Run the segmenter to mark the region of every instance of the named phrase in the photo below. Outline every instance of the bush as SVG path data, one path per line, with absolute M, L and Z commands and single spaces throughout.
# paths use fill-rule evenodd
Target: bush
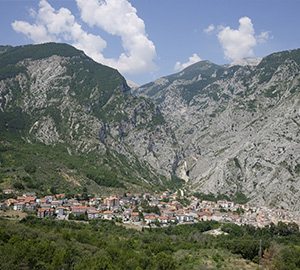
M 20 190 L 24 190 L 24 188 L 23 184 L 19 182 L 15 182 L 13 185 L 13 187 Z
M 27 164 L 24 168 L 24 169 L 27 173 L 32 174 L 36 172 L 36 166 L 31 164 Z

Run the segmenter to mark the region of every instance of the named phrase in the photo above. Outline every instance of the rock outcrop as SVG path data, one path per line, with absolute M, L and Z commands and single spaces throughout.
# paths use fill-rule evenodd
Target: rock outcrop
M 177 163 L 176 174 L 187 181 L 187 185 L 191 191 L 216 194 L 225 194 L 232 198 L 239 191 L 249 198 L 251 203 L 287 208 L 300 211 L 300 150 L 299 143 L 300 111 L 299 107 L 300 89 L 300 50 L 293 50 L 274 54 L 266 57 L 261 60 L 237 62 L 233 65 L 225 66 L 218 66 L 207 61 L 197 63 L 176 74 L 168 76 L 134 90 L 135 94 L 149 99 L 158 105 L 166 120 L 170 124 L 177 139 L 180 152 L 180 157 Z

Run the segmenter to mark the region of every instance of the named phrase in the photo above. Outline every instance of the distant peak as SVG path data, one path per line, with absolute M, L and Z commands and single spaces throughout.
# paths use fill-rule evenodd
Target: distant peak
M 126 81 L 127 85 L 132 89 L 137 88 L 140 86 L 138 84 L 130 80 L 126 79 Z
M 231 63 L 231 64 L 228 65 L 228 67 L 239 66 L 256 66 L 261 62 L 262 58 L 243 58 Z

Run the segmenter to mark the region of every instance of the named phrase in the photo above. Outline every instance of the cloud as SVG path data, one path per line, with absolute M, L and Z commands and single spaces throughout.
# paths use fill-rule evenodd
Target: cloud
M 256 37 L 258 43 L 267 43 L 265 42 L 269 39 L 271 39 L 274 37 L 270 36 L 270 31 L 264 31 L 266 32 L 261 32 L 261 34 Z
M 13 28 L 16 32 L 25 34 L 26 36 L 32 40 L 37 43 L 43 43 L 53 41 L 55 41 L 55 39 L 52 39 L 47 33 L 47 29 L 42 25 L 35 25 L 37 24 L 30 25 L 29 23 L 22 21 L 15 21 L 12 25 Z
M 225 27 L 221 26 L 221 30 L 217 36 L 224 50 L 225 58 L 235 60 L 241 59 L 241 58 L 253 56 L 254 54 L 253 48 L 258 44 L 256 43 L 261 43 L 265 42 L 269 37 L 269 32 L 262 32 L 259 36 L 255 36 L 255 31 L 251 19 L 247 17 L 243 17 L 239 19 L 240 26 L 237 30 L 232 29 L 229 27 Z
M 91 27 L 95 26 L 103 30 L 112 35 L 116 35 L 121 37 L 124 50 L 118 59 L 108 58 L 104 58 L 103 51 L 107 46 L 106 41 L 99 35 L 91 34 L 83 30 L 81 25 L 77 23 L 75 18 L 69 10 L 65 8 L 61 8 L 57 11 L 45 0 L 39 1 L 39 10 L 36 12 L 31 10 L 30 13 L 35 21 L 33 25 L 23 21 L 16 21 L 11 25 L 15 31 L 24 34 L 34 42 L 39 43 L 51 41 L 71 43 L 75 47 L 84 51 L 85 53 L 96 61 L 113 67 L 124 73 L 135 74 L 155 70 L 156 66 L 153 61 L 156 56 L 156 50 L 152 41 L 148 39 L 145 29 L 144 21 L 137 16 L 135 8 L 126 0 L 108 0 L 104 1 L 92 0 L 86 1 L 76 0 L 83 22 L 87 23 Z
M 179 61 L 175 63 L 174 69 L 175 71 L 179 71 L 186 68 L 187 67 L 198 62 L 202 60 L 195 52 L 193 55 L 194 56 L 189 57 L 189 61 L 185 63 L 182 63 L 182 65 Z
M 213 31 L 215 28 L 216 27 L 212 24 L 211 24 L 205 29 L 204 30 L 205 33 L 209 33 Z
M 105 63 L 117 67 L 124 72 L 133 73 L 141 71 L 152 71 L 156 69 L 153 59 L 156 57 L 156 50 L 152 41 L 148 39 L 145 29 L 144 21 L 137 16 L 137 10 L 126 0 L 108 0 L 104 1 L 92 0 L 87 1 L 85 0 L 76 0 L 78 6 L 81 12 L 81 19 L 91 26 L 97 26 L 110 34 L 120 36 L 122 40 L 122 45 L 125 51 L 118 59 L 105 59 Z

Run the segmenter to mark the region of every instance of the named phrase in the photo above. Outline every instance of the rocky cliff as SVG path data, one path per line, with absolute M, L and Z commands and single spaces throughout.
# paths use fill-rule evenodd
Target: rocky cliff
M 91 153 L 95 156 L 93 169 L 108 170 L 117 176 L 117 181 L 121 181 L 123 187 L 130 187 L 125 184 L 131 182 L 138 185 L 155 186 L 171 178 L 173 164 L 176 159 L 176 140 L 172 131 L 166 123 L 159 109 L 152 103 L 142 98 L 132 96 L 125 80 L 116 70 L 96 63 L 81 52 L 68 45 L 51 43 L 40 45 L 32 45 L 17 47 L 1 47 L 0 54 L 0 122 L 2 143 L 7 145 L 8 131 L 18 135 L 27 143 L 34 143 L 38 142 L 49 146 L 61 147 L 67 151 L 69 156 L 83 155 Z M 6 169 L 12 169 L 5 166 L 5 157 L 3 154 L 2 170 L 3 176 Z M 99 179 L 97 175 L 86 173 L 92 180 Z M 17 176 L 11 176 L 7 178 L 7 183 Z
M 104 188 L 120 188 L 124 190 L 154 189 L 168 185 L 179 187 L 183 178 L 185 182 L 183 189 L 191 194 L 196 192 L 234 198 L 241 195 L 252 203 L 300 210 L 299 198 L 300 192 L 300 152 L 299 143 L 300 111 L 299 106 L 300 50 L 287 51 L 273 54 L 262 59 L 245 59 L 226 66 L 220 66 L 207 61 L 201 61 L 176 74 L 165 77 L 131 91 L 123 77 L 115 70 L 96 63 L 81 52 L 68 45 L 50 43 L 41 45 L 32 45 L 16 47 L 0 46 L 0 188 L 15 187 L 48 191 L 63 190 L 72 185 L 77 190 L 99 191 Z
M 240 61 L 228 66 L 219 66 L 207 61 L 202 61 L 191 66 L 179 73 L 162 78 L 134 90 L 134 94 L 145 97 L 158 105 L 166 121 L 170 124 L 178 142 L 178 157 L 175 170 L 177 175 L 186 181 L 188 189 L 193 192 L 197 191 L 208 194 L 224 194 L 232 198 L 238 193 L 246 196 L 252 203 L 300 210 L 300 149 L 299 145 L 300 123 L 300 50 L 293 50 L 273 54 L 262 59 Z

